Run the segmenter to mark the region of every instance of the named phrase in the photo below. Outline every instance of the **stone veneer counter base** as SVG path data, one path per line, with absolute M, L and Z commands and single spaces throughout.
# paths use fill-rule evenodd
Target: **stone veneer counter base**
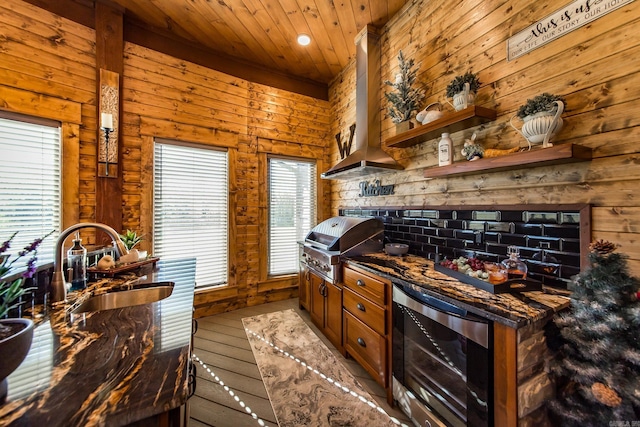
M 395 422 L 383 411 L 326 346 L 293 310 L 286 310 L 242 319 L 252 350 L 280 427 L 309 426 L 341 426 L 364 427 L 373 426 L 380 427 L 401 425 Z

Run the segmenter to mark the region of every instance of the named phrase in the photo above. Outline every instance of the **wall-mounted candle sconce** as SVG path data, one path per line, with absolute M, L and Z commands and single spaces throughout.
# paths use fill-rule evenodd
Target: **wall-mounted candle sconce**
M 106 70 L 100 69 L 100 102 L 99 106 L 100 128 L 98 134 L 98 176 L 103 177 L 114 178 L 118 176 L 118 145 L 119 89 L 119 74 Z
M 105 151 L 104 162 L 104 171 L 106 176 L 109 176 L 109 166 L 110 160 L 109 156 L 110 140 L 109 142 L 110 134 L 114 131 L 113 124 L 113 118 L 112 114 L 108 113 L 101 113 L 101 125 L 100 127 L 104 134 L 104 145 Z

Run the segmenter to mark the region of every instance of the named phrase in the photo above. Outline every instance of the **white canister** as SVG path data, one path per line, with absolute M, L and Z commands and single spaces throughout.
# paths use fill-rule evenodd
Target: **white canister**
M 439 162 L 439 166 L 443 166 L 452 164 L 453 154 L 453 146 L 451 138 L 449 137 L 449 133 L 442 133 L 441 139 L 438 144 Z

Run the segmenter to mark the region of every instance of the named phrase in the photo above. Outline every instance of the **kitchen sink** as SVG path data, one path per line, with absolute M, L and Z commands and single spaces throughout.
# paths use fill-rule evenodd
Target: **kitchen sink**
M 93 296 L 83 302 L 76 308 L 72 310 L 72 313 L 80 313 L 100 311 L 146 304 L 156 302 L 166 298 L 171 295 L 174 286 L 174 282 L 160 282 L 149 284 L 144 287 L 127 290 L 115 291 Z

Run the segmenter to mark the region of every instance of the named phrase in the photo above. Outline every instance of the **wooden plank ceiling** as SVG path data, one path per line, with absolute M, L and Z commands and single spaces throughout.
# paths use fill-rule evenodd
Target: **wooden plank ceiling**
M 382 27 L 408 0 L 199 0 L 111 0 L 125 9 L 125 16 L 211 50 L 217 53 L 255 64 L 261 68 L 326 85 L 344 68 L 355 54 L 354 38 L 366 24 Z M 313 39 L 309 46 L 304 47 L 297 44 L 296 38 L 299 33 L 306 33 Z

